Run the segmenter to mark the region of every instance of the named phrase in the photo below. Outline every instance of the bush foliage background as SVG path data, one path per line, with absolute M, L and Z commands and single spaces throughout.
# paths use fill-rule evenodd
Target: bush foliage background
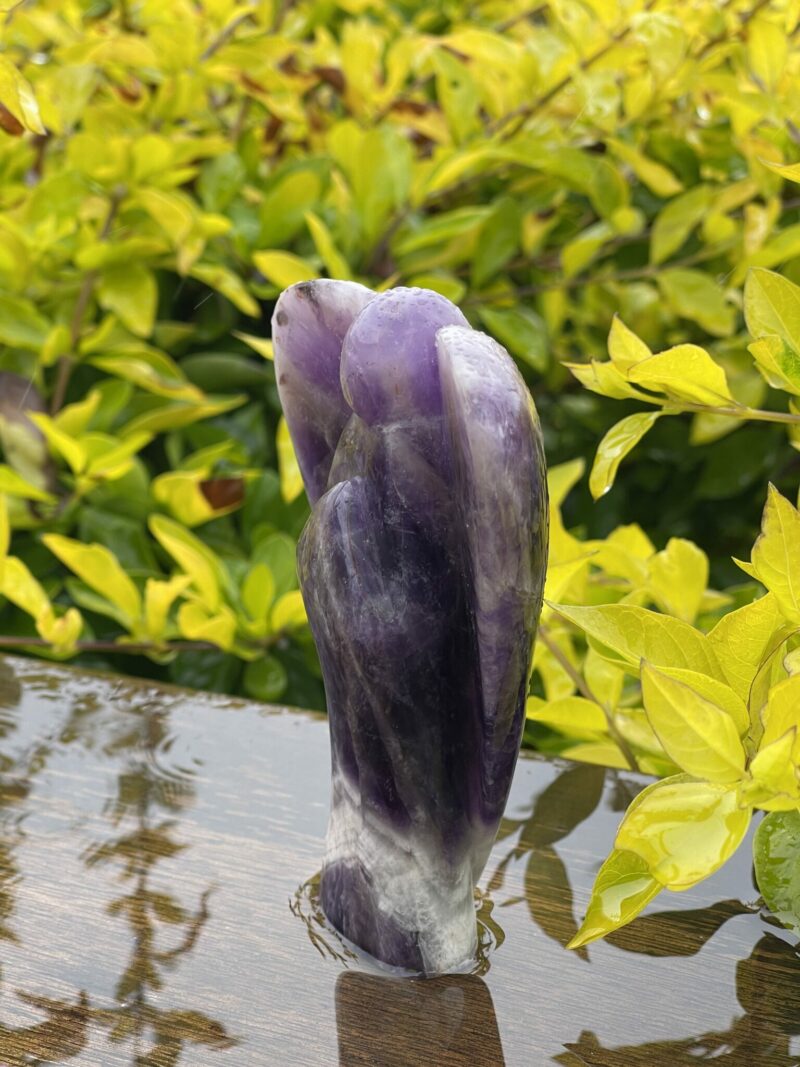
M 321 276 L 437 288 L 510 349 L 537 399 L 551 468 L 551 561 L 528 706 L 527 740 L 546 751 L 659 776 L 631 805 L 600 875 L 575 947 L 629 921 L 662 888 L 685 889 L 721 866 L 743 838 L 755 809 L 768 811 L 755 841 L 761 893 L 784 924 L 800 930 L 800 778 L 800 515 L 796 508 L 800 437 L 800 60 L 797 1 L 554 0 L 532 7 L 519 2 L 460 2 L 163 0 L 23 0 L 5 13 L 0 41 L 0 646 L 261 698 L 321 708 L 324 696 L 294 572 L 294 544 L 308 512 L 276 394 L 268 322 L 277 293 L 293 282 Z

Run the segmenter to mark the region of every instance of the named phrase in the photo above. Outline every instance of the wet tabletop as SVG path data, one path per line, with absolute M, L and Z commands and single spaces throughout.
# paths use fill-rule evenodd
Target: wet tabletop
M 313 887 L 322 852 L 328 797 L 327 724 L 321 717 L 91 675 L 20 659 L 0 660 L 0 1066 L 63 1062 L 98 1067 L 273 1067 L 492 1067 L 555 1064 L 632 1067 L 705 1063 L 781 1067 L 800 1064 L 800 956 L 796 939 L 759 913 L 746 846 L 727 868 L 693 891 L 661 895 L 630 928 L 577 954 L 564 951 L 621 814 L 642 781 L 611 770 L 525 758 L 520 762 L 501 835 L 484 874 L 478 906 L 483 950 L 476 972 L 429 981 L 397 980 L 368 969 L 324 926 Z

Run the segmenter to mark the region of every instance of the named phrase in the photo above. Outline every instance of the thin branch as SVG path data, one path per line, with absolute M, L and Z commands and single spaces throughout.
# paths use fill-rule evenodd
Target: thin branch
M 50 415 L 55 415 L 63 405 L 77 354 L 84 318 L 100 273 L 96 270 L 90 270 L 84 276 L 78 295 L 70 326 L 70 352 L 59 359 L 57 378 L 50 406 Z M 98 236 L 98 240 L 104 242 L 109 236 L 121 203 L 127 191 L 121 188 L 113 193 L 105 221 Z
M 200 60 L 204 61 L 210 58 L 226 44 L 232 38 L 239 26 L 249 20 L 253 17 L 254 12 L 252 10 L 243 13 L 235 18 L 212 40 L 200 56 Z
M 568 675 L 578 690 L 584 697 L 598 706 L 602 711 L 605 717 L 610 735 L 619 748 L 630 769 L 636 772 L 640 770 L 635 754 L 626 740 L 614 722 L 610 709 L 595 696 L 583 677 L 552 638 L 549 628 L 544 624 L 540 624 L 538 628 L 538 637 Z
M 610 37 L 607 43 L 590 56 L 582 60 L 572 70 L 540 97 L 528 104 L 522 105 L 504 115 L 488 128 L 489 135 L 497 134 L 513 122 L 515 126 L 505 136 L 511 136 L 526 120 L 548 104 L 569 85 L 578 71 L 583 73 L 608 54 L 619 44 L 627 38 L 633 28 L 633 21 L 629 20 L 626 24 Z M 657 0 L 647 0 L 642 12 L 647 12 L 654 7 Z
M 164 654 L 170 652 L 197 651 L 218 651 L 219 647 L 209 642 L 196 641 L 173 642 L 162 644 L 144 642 L 120 644 L 112 640 L 101 640 L 97 641 L 80 641 L 75 644 L 76 653 L 95 652 L 108 652 L 137 655 L 152 653 Z M 40 638 L 0 635 L 0 648 L 53 648 L 52 643 Z
M 696 54 L 694 58 L 698 60 L 704 58 L 706 54 L 719 44 L 729 42 L 737 38 L 759 11 L 769 4 L 772 0 L 759 0 L 747 11 L 740 14 L 741 24 L 739 30 L 734 33 L 724 31 L 714 37 L 710 38 Z M 719 10 L 723 11 L 733 5 L 733 0 L 728 0 Z
M 500 33 L 504 33 L 513 28 L 521 22 L 535 19 L 541 15 L 546 14 L 549 9 L 549 4 L 543 4 L 533 8 L 529 9 L 509 18 L 503 22 L 499 23 L 496 28 L 496 32 Z
M 681 411 L 721 416 L 735 418 L 741 421 L 760 421 L 800 426 L 800 415 L 789 413 L 771 411 L 760 409 L 753 409 L 746 407 L 714 407 L 695 404 L 686 404 L 678 402 Z
M 219 646 L 208 641 L 170 641 L 161 643 L 153 642 L 131 642 L 119 643 L 115 640 L 89 640 L 75 642 L 75 654 L 91 652 L 107 652 L 117 654 L 144 655 L 152 653 L 162 655 L 174 652 L 220 651 Z M 14 635 L 0 635 L 0 648 L 38 648 L 53 649 L 53 643 L 41 638 Z M 247 641 L 248 647 L 265 651 L 274 647 L 288 636 L 286 630 L 281 629 L 267 638 Z

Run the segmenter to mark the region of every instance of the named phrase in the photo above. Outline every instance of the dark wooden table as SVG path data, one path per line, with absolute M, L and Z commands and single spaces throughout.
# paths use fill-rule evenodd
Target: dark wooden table
M 484 957 L 478 972 L 425 982 L 390 979 L 364 968 L 326 927 L 317 908 L 313 880 L 321 858 L 328 799 L 327 727 L 324 718 L 14 659 L 0 659 L 0 940 L 0 1065 L 70 1062 L 95 1067 L 257 1067 L 492 1067 L 548 1064 L 664 1067 L 698 1062 L 752 1067 L 800 1065 L 800 957 L 796 940 L 758 911 L 746 846 L 728 868 L 692 892 L 663 895 L 627 930 L 578 954 L 564 951 L 620 816 L 641 782 L 612 770 L 526 758 L 520 761 L 504 826 L 483 878 L 480 912 Z

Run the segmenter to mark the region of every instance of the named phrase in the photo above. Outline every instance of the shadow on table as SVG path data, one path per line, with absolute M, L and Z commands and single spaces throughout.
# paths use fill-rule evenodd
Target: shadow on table
M 503 1067 L 505 1062 L 491 994 L 482 979 L 473 975 L 453 975 L 424 980 L 387 978 L 351 971 L 340 975 L 336 985 L 336 1010 L 340 1067 L 415 1067 L 419 1065 L 442 1067 Z

